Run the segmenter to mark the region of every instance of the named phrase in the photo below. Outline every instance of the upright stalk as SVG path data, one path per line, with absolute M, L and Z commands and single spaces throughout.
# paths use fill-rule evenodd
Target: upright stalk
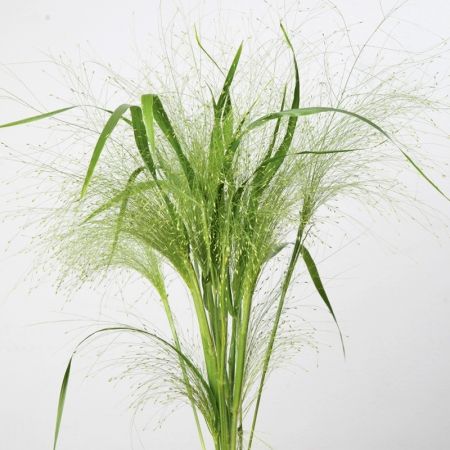
M 245 366 L 247 339 L 251 307 L 251 295 L 244 295 L 243 300 L 243 304 L 242 315 L 238 317 L 238 324 L 237 328 L 238 332 L 237 340 L 236 355 L 235 374 L 233 390 L 233 395 L 230 437 L 230 450 L 237 450 L 238 434 L 238 428 L 239 418 L 242 402 L 242 391 L 245 373 Z
M 192 389 L 189 380 L 184 361 L 179 356 L 179 362 L 182 372 L 183 378 L 191 405 L 202 450 L 206 450 L 206 447 L 202 430 L 196 406 L 195 406 L 192 394 Z M 181 347 L 173 316 L 168 300 L 166 292 L 162 292 L 163 295 L 161 297 L 164 308 L 175 344 L 176 349 L 181 353 Z

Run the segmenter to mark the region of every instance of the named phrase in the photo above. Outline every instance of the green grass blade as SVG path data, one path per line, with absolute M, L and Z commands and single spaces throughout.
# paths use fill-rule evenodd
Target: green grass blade
M 329 112 L 336 112 L 353 117 L 365 123 L 379 132 L 395 145 L 399 148 L 399 146 L 389 134 L 374 122 L 367 118 L 359 114 L 344 109 L 329 107 L 307 107 L 303 108 L 300 108 L 276 112 L 265 115 L 249 124 L 243 134 L 263 125 L 269 121 L 277 119 L 280 117 L 291 116 L 306 116 Z M 421 176 L 437 191 L 448 200 L 450 200 L 448 196 L 429 178 L 415 161 L 403 150 L 398 148 L 406 159 Z
M 338 329 L 340 336 L 341 343 L 344 355 L 345 357 L 345 348 L 344 343 L 343 336 L 338 323 L 330 301 L 324 287 L 322 282 L 316 265 L 311 255 L 305 246 L 301 246 L 301 252 L 302 256 L 311 278 L 316 289 L 319 294 L 327 307 L 333 318 Z
M 109 332 L 129 332 L 139 334 L 141 334 L 154 340 L 176 353 L 191 371 L 192 375 L 196 377 L 203 387 L 210 401 L 213 408 L 216 407 L 214 395 L 200 371 L 187 355 L 174 345 L 157 335 L 142 329 L 124 325 L 112 326 L 97 330 L 87 336 L 78 343 L 70 359 L 63 378 L 58 404 L 54 440 L 53 450 L 56 449 L 65 402 L 68 384 L 70 376 L 72 360 L 77 351 L 82 345 L 93 337 L 97 335 Z
M 295 109 L 299 108 L 300 102 L 300 81 L 298 63 L 296 58 L 295 51 L 290 40 L 286 31 L 282 23 L 279 24 L 292 54 L 294 64 L 295 78 L 295 84 L 293 97 L 292 102 L 291 109 Z M 283 140 L 275 154 L 278 155 L 282 155 L 286 154 L 289 149 L 292 142 L 295 130 L 298 117 L 292 116 L 289 119 L 287 128 L 285 136 Z
M 400 149 L 400 150 L 403 155 L 407 160 L 424 179 L 436 190 L 445 198 L 450 201 L 450 199 L 436 184 L 436 183 L 431 180 L 417 164 L 404 150 Z
M 275 342 L 279 328 L 279 325 L 287 294 L 301 250 L 303 235 L 303 223 L 300 221 L 293 250 L 291 254 L 287 270 L 284 276 L 277 308 L 274 318 L 267 348 L 264 357 L 260 381 L 257 390 L 255 406 L 252 419 L 247 447 L 247 450 L 251 450 L 257 420 L 263 391 Z
M 136 145 L 141 156 L 146 166 L 155 179 L 156 177 L 156 170 L 154 162 L 150 151 L 149 144 L 149 140 L 147 136 L 146 128 L 143 119 L 143 114 L 142 109 L 138 106 L 131 106 L 130 110 Z
M 53 450 L 56 449 L 60 428 L 64 407 L 66 396 L 69 379 L 70 377 L 71 367 L 73 356 L 70 359 L 65 372 L 61 386 L 58 404 L 57 411 L 56 423 L 55 428 Z
M 45 113 L 15 121 L 3 124 L 0 125 L 0 128 L 5 128 L 14 126 L 21 125 L 37 121 L 50 117 L 57 115 L 64 112 L 78 107 L 76 106 L 70 106 L 72 107 L 68 107 L 59 109 Z
M 93 152 L 88 168 L 82 188 L 81 193 L 81 197 L 85 196 L 86 191 L 91 179 L 97 163 L 108 138 L 125 112 L 129 109 L 130 105 L 126 104 L 122 104 L 117 108 L 113 112 L 106 123 L 98 139 Z
M 148 94 L 153 97 L 152 99 L 152 111 L 154 119 L 170 144 L 174 150 L 188 181 L 191 187 L 194 177 L 194 173 L 189 161 L 184 153 L 181 145 L 178 139 L 168 116 L 159 97 L 154 94 Z M 145 123 L 148 121 L 145 118 Z
M 230 93 L 230 89 L 235 75 L 242 51 L 243 43 L 241 43 L 234 57 L 227 74 L 217 103 L 213 102 L 214 118 L 214 123 L 211 135 L 211 148 L 218 147 L 222 149 L 222 151 L 226 152 L 230 143 L 233 139 L 233 131 L 234 127 L 233 118 L 233 111 Z M 228 167 L 228 163 L 226 163 L 225 171 Z
M 265 262 L 267 262 L 279 254 L 288 244 L 289 243 L 280 243 L 282 244 L 277 244 L 273 246 L 271 250 L 268 254 L 265 260 Z
M 319 107 L 309 107 L 299 108 L 275 112 L 265 115 L 249 124 L 244 132 L 245 133 L 263 125 L 269 121 L 277 119 L 281 117 L 286 117 L 297 116 L 297 117 L 313 115 L 328 112 L 335 112 L 351 116 L 366 123 L 370 126 L 374 128 L 390 140 L 392 141 L 391 137 L 380 127 L 370 120 L 363 116 L 350 111 L 338 108 L 317 106 Z
M 254 180 L 255 188 L 257 192 L 261 192 L 265 187 L 281 165 L 292 143 L 298 119 L 298 116 L 292 115 L 289 118 L 285 134 L 283 139 L 274 155 L 275 159 L 269 164 L 267 159 L 271 157 L 272 151 L 268 152 L 258 168 L 259 169 Z M 291 51 L 294 63 L 295 81 L 293 97 L 291 106 L 291 110 L 298 110 L 300 103 L 300 81 L 298 64 L 293 46 L 282 23 L 279 23 L 287 43 Z M 277 134 L 280 125 L 279 123 L 283 116 L 277 117 L 277 123 L 275 129 Z M 276 136 L 274 136 L 273 144 L 275 144 Z M 284 95 L 283 97 L 283 105 L 284 103 Z
M 205 48 L 202 44 L 196 27 L 194 25 L 194 31 L 195 39 L 199 47 L 205 54 L 208 58 L 216 67 L 223 75 L 224 73 L 223 71 L 213 57 L 211 55 Z
M 231 106 L 230 102 L 227 107 L 227 99 L 230 94 L 230 88 L 234 78 L 243 48 L 243 43 L 241 43 L 234 57 L 231 65 L 229 69 L 220 95 L 217 104 L 216 112 L 216 116 L 219 117 L 226 114 L 225 108 Z
M 281 123 L 281 118 L 278 118 L 275 125 L 274 130 L 272 137 L 272 139 L 265 156 L 264 159 L 267 159 L 271 157 L 278 135 L 279 130 Z M 280 110 L 283 110 L 284 108 L 286 97 L 287 86 L 285 85 L 283 92 L 282 100 Z
M 153 102 L 154 96 L 150 94 L 145 95 L 141 95 L 141 99 L 142 117 L 146 132 L 148 142 L 150 146 L 151 151 L 154 152 L 155 150 L 155 138 L 154 123 Z

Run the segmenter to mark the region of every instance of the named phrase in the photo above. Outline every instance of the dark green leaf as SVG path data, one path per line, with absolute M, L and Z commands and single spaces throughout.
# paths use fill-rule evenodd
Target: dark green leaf
M 343 352 L 345 357 L 345 348 L 342 333 L 339 326 L 334 312 L 332 306 L 319 275 L 319 273 L 312 257 L 307 249 L 303 245 L 301 248 L 301 253 L 305 262 L 305 263 L 314 285 L 317 291 L 326 305 L 334 320 L 338 329 L 341 341 Z
M 61 386 L 58 404 L 56 422 L 55 428 L 53 450 L 56 449 L 60 428 L 65 401 L 67 390 L 70 375 L 72 359 L 74 357 L 72 356 L 69 361 L 68 365 L 65 372 Z
M 143 96 L 145 103 L 149 103 L 149 99 L 147 97 L 152 97 L 152 103 L 151 112 L 154 119 L 169 142 L 177 155 L 178 159 L 190 185 L 192 184 L 194 177 L 194 173 L 190 164 L 183 151 L 180 143 L 175 133 L 171 123 L 159 97 L 153 94 L 150 94 Z M 151 118 L 147 116 L 147 108 L 144 111 L 144 122 L 147 128 Z
M 231 102 L 228 101 L 227 105 L 227 100 L 230 94 L 230 88 L 233 81 L 240 58 L 242 51 L 243 43 L 241 43 L 234 57 L 231 65 L 228 72 L 220 95 L 217 104 L 216 112 L 216 116 L 219 117 L 226 114 L 225 108 L 231 108 Z
M 130 109 L 136 145 L 143 160 L 146 166 L 155 179 L 156 177 L 156 170 L 155 166 L 150 150 L 149 145 L 149 141 L 147 135 L 146 128 L 144 124 L 143 118 L 143 114 L 141 108 L 137 106 L 131 106 Z

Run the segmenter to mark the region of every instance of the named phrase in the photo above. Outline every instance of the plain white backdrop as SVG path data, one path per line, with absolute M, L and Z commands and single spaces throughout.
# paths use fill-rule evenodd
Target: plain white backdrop
M 447 450 L 450 446 L 450 236 L 447 228 L 450 206 L 418 178 L 413 186 L 430 207 L 443 212 L 425 228 L 409 219 L 366 218 L 364 225 L 368 230 L 342 248 L 324 250 L 322 272 L 346 337 L 348 355 L 345 362 L 340 354 L 337 334 L 324 310 L 315 318 L 322 343 L 318 357 L 300 354 L 288 369 L 277 372 L 271 379 L 263 402 L 258 431 L 258 448 L 286 450 Z M 65 334 L 66 326 L 54 322 L 65 317 L 60 311 L 64 300 L 52 288 L 50 279 L 39 279 L 30 293 L 26 277 L 31 263 L 29 254 L 18 252 L 28 237 L 17 232 L 21 219 L 1 222 L 0 243 L 7 249 L 0 262 L 0 450 L 45 450 L 51 448 L 58 392 L 67 359 L 73 347 L 74 336 Z M 50 109 L 58 102 L 47 93 L 58 94 L 60 88 L 41 72 L 42 65 L 33 64 L 47 52 L 77 56 L 80 45 L 126 73 L 130 50 L 157 28 L 160 18 L 160 1 L 44 0 L 0 1 L 0 86 L 26 93 L 11 73 L 18 73 L 26 83 Z M 138 449 L 173 450 L 198 448 L 190 408 L 178 407 L 161 428 L 157 427 L 159 412 L 151 408 L 133 425 L 131 412 L 127 409 L 127 389 L 106 383 L 102 375 L 84 380 L 83 363 L 75 371 L 69 391 L 59 446 L 61 450 L 113 450 Z M 450 5 L 444 0 L 418 0 L 407 3 L 398 15 L 440 35 L 450 37 Z M 335 0 L 336 4 L 350 23 L 364 22 L 357 28 L 356 39 L 364 37 L 382 17 L 379 0 Z M 267 15 L 267 2 L 254 0 L 221 2 L 211 1 L 199 2 L 203 16 L 212 17 L 219 9 L 232 9 L 255 18 Z M 0 130 L 0 140 L 17 147 L 46 135 L 41 130 L 31 127 L 18 130 Z M 64 312 L 95 316 L 99 293 L 82 292 L 78 304 L 66 305 Z M 0 98 L 0 124 L 25 115 L 30 111 Z M 404 46 L 425 45 L 433 33 L 417 32 L 404 37 Z M 1 182 L 14 176 L 15 165 L 2 159 Z M 286 1 L 271 1 L 272 11 L 284 11 Z M 19 192 L 27 183 L 19 180 L 13 187 Z M 188 13 L 194 2 L 179 3 Z M 1 202 L 0 211 L 8 210 L 12 204 Z M 395 3 L 386 1 L 381 3 L 386 10 Z M 444 180 L 442 187 L 450 193 L 450 185 Z

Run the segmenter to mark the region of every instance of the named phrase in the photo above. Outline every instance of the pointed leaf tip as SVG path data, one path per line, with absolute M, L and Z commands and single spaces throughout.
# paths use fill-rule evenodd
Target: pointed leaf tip
M 53 450 L 56 450 L 57 443 L 59 434 L 62 417 L 63 412 L 69 379 L 70 378 L 71 366 L 73 355 L 70 359 L 65 372 L 61 386 L 58 404 L 56 422 L 55 428 L 54 439 Z
M 346 354 L 344 342 L 342 333 L 330 301 L 326 292 L 324 286 L 322 282 L 316 265 L 311 255 L 306 247 L 302 246 L 301 251 L 305 264 L 315 287 L 328 309 L 338 329 L 339 334 L 344 357 L 345 358 Z
M 98 161 L 107 140 L 121 118 L 123 114 L 127 111 L 130 105 L 126 104 L 122 104 L 114 110 L 105 125 L 98 139 L 93 152 L 88 168 L 82 188 L 80 197 L 83 198 L 86 193 L 89 184 Z
M 19 120 L 3 124 L 0 124 L 0 128 L 4 128 L 11 127 L 24 124 L 29 123 L 51 117 L 69 110 L 76 108 L 78 106 L 70 106 L 72 107 L 67 107 L 55 110 L 45 113 L 29 117 Z

